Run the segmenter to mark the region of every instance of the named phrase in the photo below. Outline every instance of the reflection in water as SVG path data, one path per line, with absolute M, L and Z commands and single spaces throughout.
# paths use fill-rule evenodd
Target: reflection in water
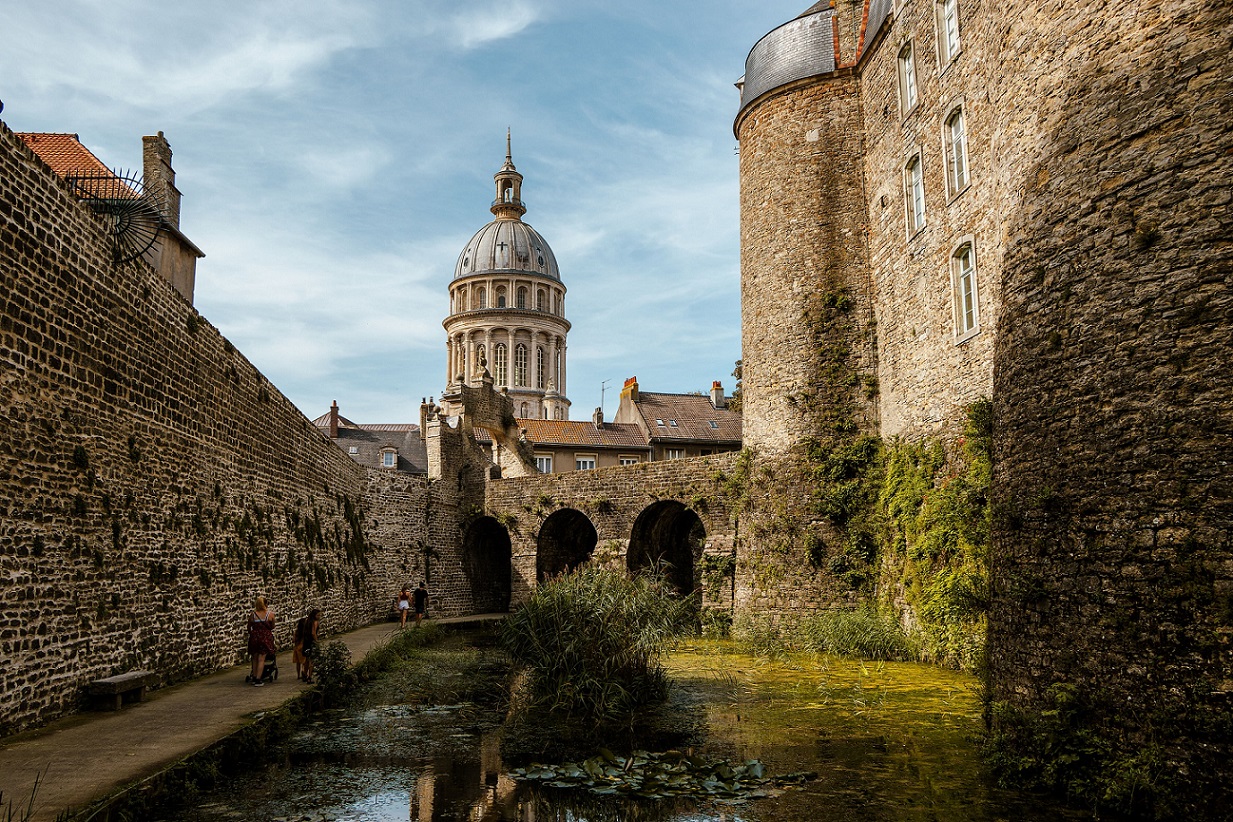
M 376 705 L 315 715 L 273 758 L 277 761 L 204 798 L 196 808 L 176 813 L 176 822 L 217 822 L 258 819 L 285 822 L 917 822 L 1016 822 L 1092 819 L 1090 815 L 1055 807 L 1034 797 L 997 790 L 982 771 L 974 738 L 981 729 L 977 682 L 969 675 L 906 663 L 863 663 L 823 658 L 769 661 L 733 653 L 729 646 L 700 642 L 671 656 L 669 671 L 686 697 L 705 711 L 706 735 L 694 752 L 709 759 L 762 760 L 771 776 L 813 770 L 819 778 L 779 797 L 733 806 L 685 801 L 624 801 L 588 793 L 517 785 L 500 755 L 501 715 L 470 703 L 447 705 Z

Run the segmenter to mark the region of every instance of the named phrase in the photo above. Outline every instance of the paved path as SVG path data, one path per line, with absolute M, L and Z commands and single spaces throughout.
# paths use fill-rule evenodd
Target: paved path
M 51 822 L 64 810 L 82 806 L 114 790 L 153 775 L 189 755 L 206 748 L 252 722 L 255 714 L 275 709 L 309 686 L 297 681 L 290 651 L 281 651 L 279 682 L 258 689 L 244 683 L 248 663 L 209 676 L 148 693 L 146 702 L 128 705 L 118 712 L 93 712 L 74 715 L 35 731 L 0 741 L 0 790 L 3 796 L 1 819 L 10 800 L 24 809 L 37 774 L 43 774 L 36 797 L 32 822 Z M 388 622 L 325 638 L 345 640 L 355 662 L 399 629 L 396 623 Z M 435 620 L 442 625 L 499 619 L 501 614 Z

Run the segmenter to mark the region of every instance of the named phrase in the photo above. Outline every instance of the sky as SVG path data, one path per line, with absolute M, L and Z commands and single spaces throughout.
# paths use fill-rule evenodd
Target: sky
M 738 160 L 732 129 L 745 57 L 759 37 L 810 7 L 808 0 L 657 0 L 321 0 L 170 3 L 163 0 L 45 0 L 39 3 L 4 2 L 0 20 L 0 117 L 13 131 L 74 132 L 107 166 L 139 172 L 142 136 L 163 131 L 171 146 L 181 201 L 181 229 L 207 256 L 198 262 L 195 307 L 310 419 L 319 416 L 337 399 L 344 416 L 358 423 L 418 422 L 420 398 L 439 395 L 446 382 L 444 329 L 449 284 L 459 254 L 471 236 L 493 218 L 489 210 L 509 128 L 529 223 L 551 243 L 567 290 L 569 395 L 573 419 L 588 419 L 602 399 L 607 420 L 614 415 L 624 379 L 636 375 L 643 391 L 705 391 L 718 379 L 730 393 L 740 348 Z

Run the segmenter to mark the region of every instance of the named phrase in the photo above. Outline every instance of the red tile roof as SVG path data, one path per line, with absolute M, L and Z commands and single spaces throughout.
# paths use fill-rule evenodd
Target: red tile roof
M 17 133 L 16 135 L 59 175 L 65 177 L 75 173 L 103 174 L 112 175 L 111 171 L 103 162 L 81 143 L 77 134 L 46 133 Z
M 561 445 L 603 448 L 647 450 L 648 444 L 636 424 L 605 423 L 602 428 L 596 428 L 591 421 L 578 421 L 530 419 L 520 419 L 516 420 L 518 426 L 526 430 L 527 439 L 533 444 L 547 447 Z M 491 438 L 486 431 L 476 428 L 476 439 L 481 442 L 490 442 Z
M 706 442 L 741 443 L 741 417 L 738 413 L 725 409 L 716 409 L 712 404 L 709 396 L 702 395 L 641 392 L 635 404 L 644 421 L 652 439 L 680 440 Z M 657 424 L 662 419 L 663 425 Z

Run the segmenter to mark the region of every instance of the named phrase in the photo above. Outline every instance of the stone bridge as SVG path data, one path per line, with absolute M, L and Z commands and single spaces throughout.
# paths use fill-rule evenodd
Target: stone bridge
M 670 581 L 682 592 L 700 591 L 703 606 L 732 610 L 736 527 L 725 494 L 725 484 L 741 457 L 739 451 L 704 457 L 490 481 L 487 485 L 483 512 L 477 512 L 463 528 L 463 565 L 479 610 L 502 611 L 527 600 L 537 581 L 591 560 L 637 572 L 657 563 L 667 566 Z

